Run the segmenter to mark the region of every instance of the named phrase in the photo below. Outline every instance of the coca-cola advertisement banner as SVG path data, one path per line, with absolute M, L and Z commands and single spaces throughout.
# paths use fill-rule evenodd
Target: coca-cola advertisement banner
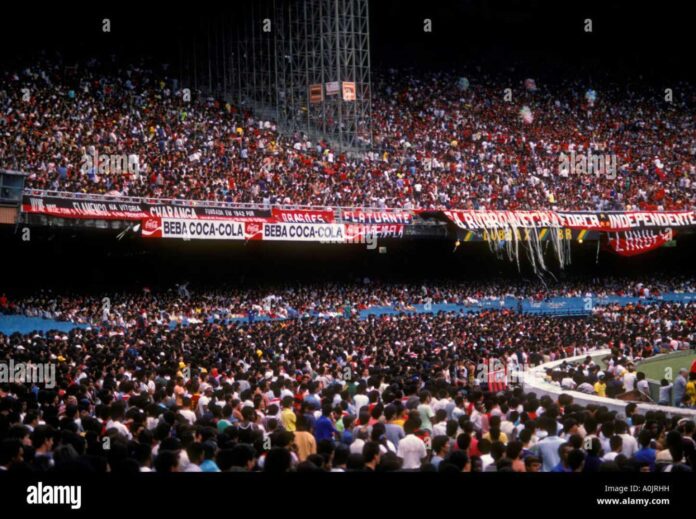
M 404 238 L 404 224 L 387 225 L 325 224 L 273 222 L 263 223 L 239 220 L 217 220 L 162 218 L 151 217 L 141 220 L 141 234 L 143 238 L 177 239 L 188 240 L 254 240 L 277 241 L 296 241 L 326 243 L 368 243 L 378 239 L 391 238 Z
M 262 224 L 255 222 L 236 220 L 218 220 L 157 218 L 146 218 L 141 223 L 141 234 L 143 238 L 154 238 L 194 240 L 262 240 Z

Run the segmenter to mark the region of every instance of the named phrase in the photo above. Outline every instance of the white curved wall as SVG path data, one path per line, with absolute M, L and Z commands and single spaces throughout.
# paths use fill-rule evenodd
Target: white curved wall
M 609 410 L 623 413 L 628 402 L 621 400 L 585 394 L 581 392 L 564 390 L 557 384 L 548 382 L 544 379 L 547 369 L 556 367 L 565 361 L 570 362 L 582 361 L 587 355 L 581 355 L 551 362 L 534 367 L 523 372 L 521 384 L 525 392 L 535 392 L 538 396 L 549 395 L 555 400 L 563 393 L 571 395 L 576 403 L 583 405 L 593 404 L 606 406 Z M 696 410 L 645 403 L 637 403 L 639 413 L 644 414 L 649 411 L 663 411 L 669 416 L 674 415 L 696 417 Z M 589 355 L 594 358 L 603 357 L 611 353 L 611 349 L 593 350 Z

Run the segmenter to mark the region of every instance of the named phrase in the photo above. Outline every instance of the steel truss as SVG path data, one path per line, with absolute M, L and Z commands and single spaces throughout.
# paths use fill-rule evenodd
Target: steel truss
M 314 140 L 323 139 L 342 150 L 357 151 L 369 149 L 372 143 L 368 0 L 256 0 L 236 11 L 234 16 L 222 16 L 211 24 L 207 36 L 207 67 L 201 63 L 197 68 L 202 76 L 197 83 L 212 93 L 253 109 L 258 117 L 274 119 L 283 133 L 304 133 Z M 354 84 L 354 100 L 345 100 L 343 85 L 350 95 L 350 84 Z M 330 84 L 338 85 L 338 91 L 326 91 Z

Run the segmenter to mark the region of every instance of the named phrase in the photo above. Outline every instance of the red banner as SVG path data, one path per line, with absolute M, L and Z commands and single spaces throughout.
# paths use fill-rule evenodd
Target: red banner
M 162 228 L 161 219 L 157 218 L 148 218 L 141 221 L 141 234 L 143 238 L 162 238 Z
M 346 240 L 353 243 L 362 241 L 368 239 L 397 238 L 403 238 L 404 230 L 405 225 L 401 224 L 386 225 L 384 224 L 379 225 L 377 224 L 368 225 L 354 224 L 346 224 Z
M 330 210 L 292 210 L 273 208 L 272 211 L 272 216 L 278 223 L 334 223 L 334 212 Z
M 24 195 L 22 205 L 22 212 L 65 218 L 109 220 L 140 220 L 151 217 L 162 218 L 225 220 L 229 219 L 262 222 L 269 221 L 272 212 L 268 209 L 258 208 L 231 207 L 213 202 L 200 203 L 192 201 L 179 203 L 146 199 L 138 201 L 120 201 L 118 197 L 98 196 L 73 197 L 47 196 L 32 193 Z
M 609 247 L 618 254 L 624 256 L 633 256 L 645 253 L 663 246 L 667 242 L 673 240 L 674 234 L 670 227 L 660 231 L 649 230 L 625 231 L 614 233 L 609 233 L 608 238 Z
M 411 213 L 404 211 L 370 211 L 355 210 L 351 211 L 343 211 L 341 217 L 343 222 L 349 224 L 412 224 L 413 217 Z
M 68 200 L 56 197 L 24 196 L 22 207 L 23 213 L 41 214 L 63 218 L 98 219 L 139 220 L 150 215 L 140 204 L 83 200 Z
M 678 227 L 696 227 L 696 211 L 636 211 L 616 213 L 561 211 L 505 211 L 501 210 L 489 211 L 466 210 L 468 211 L 444 211 L 445 215 L 459 227 L 468 230 L 486 230 L 520 228 L 542 228 L 551 227 L 613 232 L 653 228 Z

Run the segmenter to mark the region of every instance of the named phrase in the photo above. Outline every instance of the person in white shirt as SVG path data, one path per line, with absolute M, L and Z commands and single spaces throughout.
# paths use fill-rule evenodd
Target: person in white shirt
M 617 456 L 622 453 L 623 447 L 623 440 L 621 436 L 615 435 L 610 438 L 609 443 L 611 450 L 602 457 L 602 461 L 614 461 Z
M 616 430 L 616 434 L 622 438 L 623 444 L 621 453 L 625 455 L 627 458 L 631 458 L 635 453 L 638 449 L 638 443 L 636 439 L 628 433 L 628 427 L 626 423 L 618 420 L 615 426 Z
M 202 416 L 206 411 L 207 407 L 211 400 L 213 395 L 213 389 L 209 387 L 205 390 L 203 395 L 201 395 L 198 401 L 196 408 L 196 412 L 198 416 Z
M 639 391 L 647 396 L 650 396 L 650 388 L 644 372 L 637 372 L 637 380 L 636 387 Z
M 361 426 L 363 427 L 356 428 L 354 432 L 355 437 L 349 448 L 351 454 L 362 454 L 362 450 L 365 444 L 369 437 L 369 432 L 367 426 Z
M 106 426 L 106 430 L 112 429 L 116 429 L 118 433 L 130 440 L 132 439 L 132 435 L 128 428 L 120 421 L 123 417 L 125 409 L 125 406 L 114 404 L 111 410 L 111 419 L 107 422 Z
M 182 416 L 188 421 L 190 425 L 194 425 L 196 421 L 196 416 L 194 412 L 190 409 L 191 405 L 191 401 L 190 397 L 183 397 L 183 404 L 182 408 L 177 412 Z
M 625 373 L 623 377 L 623 382 L 626 393 L 634 390 L 636 386 L 636 381 L 637 377 L 635 373 L 635 367 L 629 365 L 628 372 Z
M 483 439 L 478 443 L 478 447 L 481 453 L 481 457 L 482 469 L 485 473 L 495 462 L 495 460 L 491 454 L 491 443 L 488 439 Z
M 432 437 L 439 436 L 447 436 L 447 426 L 446 411 L 443 409 L 441 409 L 436 412 L 435 421 L 433 425 L 432 432 Z
M 501 422 L 500 429 L 506 436 L 510 439 L 514 438 L 515 428 L 514 422 L 518 420 L 520 414 L 516 411 L 512 411 L 509 415 L 509 417 L 504 417 Z
M 662 379 L 659 391 L 659 395 L 658 404 L 661 405 L 671 405 L 671 398 L 673 383 L 670 383 L 667 379 Z
M 403 459 L 403 469 L 410 470 L 419 469 L 423 460 L 427 457 L 427 451 L 425 443 L 413 433 L 420 427 L 419 420 L 409 418 L 404 424 L 404 429 L 406 436 L 400 440 L 397 451 L 397 455 Z
M 470 417 L 470 421 L 471 421 L 476 431 L 482 431 L 483 427 L 483 416 L 479 410 L 482 404 L 477 403 L 472 410 Z
M 460 417 L 466 415 L 464 397 L 461 395 L 457 395 L 454 400 L 455 406 L 452 411 L 451 418 L 458 421 Z
M 360 413 L 359 412 L 362 407 L 369 405 L 369 400 L 368 396 L 363 392 L 365 392 L 365 388 L 363 384 L 360 384 L 355 395 L 353 399 L 355 406 L 356 412 Z
M 200 465 L 204 459 L 204 450 L 202 444 L 194 442 L 190 444 L 186 451 L 188 458 L 188 464 L 184 467 L 184 472 L 202 472 Z
M 564 377 L 561 382 L 561 387 L 566 390 L 573 390 L 575 389 L 577 385 L 576 383 L 570 375 Z

